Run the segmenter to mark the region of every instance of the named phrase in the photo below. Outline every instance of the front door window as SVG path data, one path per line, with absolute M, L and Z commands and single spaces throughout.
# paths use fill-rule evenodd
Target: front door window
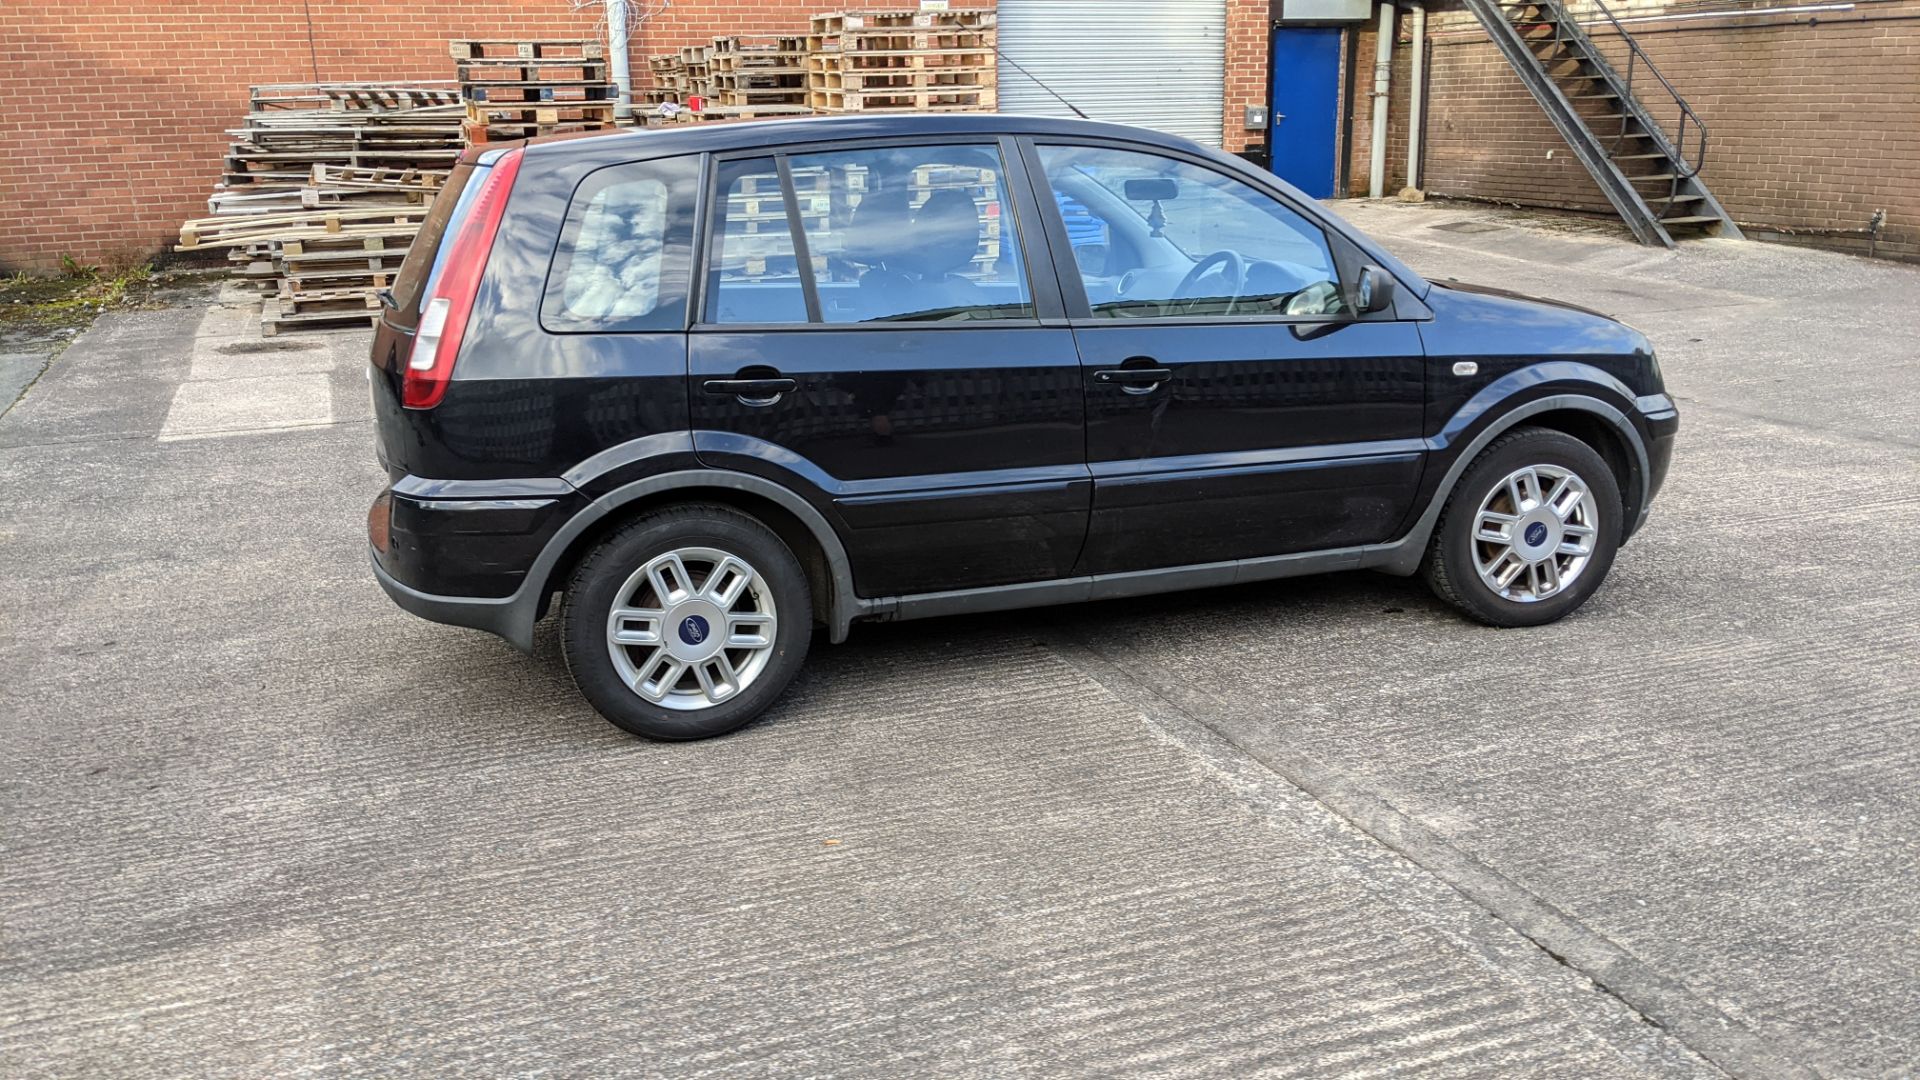
M 1335 316 L 1348 310 L 1324 231 L 1274 197 L 1226 174 L 1158 154 L 1087 146 L 1042 146 L 1038 150 L 1068 233 L 1093 315 L 1105 318 Z

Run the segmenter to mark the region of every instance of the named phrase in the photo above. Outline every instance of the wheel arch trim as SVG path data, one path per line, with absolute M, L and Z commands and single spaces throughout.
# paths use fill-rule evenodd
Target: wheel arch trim
M 1414 524 L 1400 540 L 1383 546 L 1376 567 L 1393 573 L 1410 574 L 1417 570 L 1440 515 L 1462 475 L 1483 449 L 1497 438 L 1531 418 L 1552 412 L 1571 411 L 1589 413 L 1607 422 L 1619 434 L 1632 455 L 1633 482 L 1629 492 L 1623 492 L 1631 504 L 1627 509 L 1628 521 L 1636 526 L 1647 510 L 1642 495 L 1650 464 L 1644 439 L 1623 410 L 1596 397 L 1582 393 L 1559 393 L 1533 399 L 1498 414 L 1460 448 Z M 1498 380 L 1456 413 L 1440 436 L 1434 438 L 1434 452 L 1442 451 L 1453 443 L 1446 432 L 1460 433 L 1497 404 L 1503 393 L 1484 403 L 1480 400 L 1499 385 Z
M 844 641 L 851 623 L 867 606 L 855 595 L 850 565 L 842 542 L 821 512 L 796 493 L 772 481 L 744 473 L 706 469 L 670 471 L 631 481 L 593 500 L 565 522 L 547 542 L 512 595 L 499 598 L 444 597 L 425 594 L 397 582 L 375 562 L 376 575 L 385 591 L 402 607 L 435 621 L 490 631 L 525 652 L 532 653 L 534 628 L 547 595 L 552 591 L 552 578 L 577 540 L 592 527 L 639 500 L 670 493 L 697 496 L 701 490 L 738 492 L 766 499 L 797 519 L 822 549 L 832 596 L 828 597 L 828 627 L 832 642 Z

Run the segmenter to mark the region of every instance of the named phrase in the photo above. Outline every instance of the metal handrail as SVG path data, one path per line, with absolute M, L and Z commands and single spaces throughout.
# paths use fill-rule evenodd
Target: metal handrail
M 1629 103 L 1639 102 L 1632 89 L 1636 70 L 1642 62 L 1680 110 L 1673 153 L 1675 179 L 1672 183 L 1668 201 L 1669 209 L 1680 182 L 1697 176 L 1703 166 L 1709 129 L 1602 0 L 1584 0 L 1600 12 L 1629 49 L 1627 70 L 1624 78 L 1621 129 L 1614 141 L 1616 151 L 1628 133 Z M 1585 33 L 1573 22 L 1565 6 L 1561 5 L 1564 18 L 1555 21 L 1555 40 L 1566 41 L 1573 40 L 1562 36 L 1563 29 L 1570 29 L 1584 39 L 1585 52 L 1597 63 L 1604 65 L 1604 60 Z M 1692 163 L 1687 162 L 1687 128 L 1690 122 L 1696 132 L 1696 146 Z

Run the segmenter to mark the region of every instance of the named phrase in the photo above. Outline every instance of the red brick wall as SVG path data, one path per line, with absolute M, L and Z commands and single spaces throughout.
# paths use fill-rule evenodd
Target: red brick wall
M 1807 17 L 1741 17 L 1633 25 L 1631 33 L 1712 130 L 1704 179 L 1748 234 L 1858 250 L 1865 241 L 1768 230 L 1860 229 L 1878 208 L 1889 214 L 1878 254 L 1920 260 L 1920 19 L 1920 1 L 1882 0 L 1808 21 Z M 1430 193 L 1611 213 L 1603 196 L 1485 35 L 1463 11 L 1433 15 L 1424 186 Z M 1389 195 L 1404 185 L 1404 144 L 1410 76 L 1403 18 L 1390 105 Z M 1358 87 L 1351 148 L 1352 194 L 1366 194 L 1369 117 L 1364 88 Z M 1374 35 L 1362 32 L 1357 62 L 1362 80 L 1370 79 Z M 1625 66 L 1624 47 L 1617 37 L 1594 35 L 1617 68 Z M 1653 93 L 1641 98 L 1660 117 Z
M 572 11 L 564 0 L 153 0 L 0 0 L 0 268 L 54 269 L 66 254 L 88 264 L 145 256 L 173 242 L 182 219 L 206 214 L 205 200 L 220 172 L 227 128 L 237 126 L 247 106 L 249 84 L 314 81 L 344 81 L 450 79 L 453 73 L 445 42 L 450 38 L 582 37 L 597 34 L 599 19 Z M 733 32 L 806 27 L 809 15 L 840 6 L 825 0 L 770 2 L 681 0 L 649 23 L 631 42 L 636 81 L 644 84 L 647 56 Z M 861 0 L 858 8 L 914 6 L 910 0 Z
M 1269 0 L 1226 0 L 1226 29 L 1223 148 L 1230 152 L 1242 150 L 1250 143 L 1264 143 L 1266 136 L 1263 130 L 1248 131 L 1244 126 L 1246 106 L 1266 106 L 1269 100 L 1268 67 L 1270 47 Z

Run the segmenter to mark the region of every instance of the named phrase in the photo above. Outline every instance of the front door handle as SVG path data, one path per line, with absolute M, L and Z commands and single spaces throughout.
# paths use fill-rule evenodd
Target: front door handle
M 756 405 L 772 405 L 783 395 L 797 388 L 796 379 L 781 377 L 769 378 L 745 378 L 705 380 L 701 386 L 705 393 L 717 396 L 731 396 L 739 398 L 743 404 Z
M 1111 369 L 1096 369 L 1093 374 L 1096 381 L 1119 384 L 1123 392 L 1137 395 L 1151 393 L 1157 385 L 1172 380 L 1173 374 L 1172 369 L 1161 367 L 1124 367 Z

